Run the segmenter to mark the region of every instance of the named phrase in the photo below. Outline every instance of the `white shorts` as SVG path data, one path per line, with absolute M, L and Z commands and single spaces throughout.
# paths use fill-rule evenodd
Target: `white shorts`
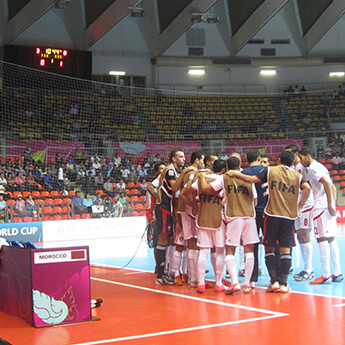
M 314 208 L 314 228 L 315 238 L 320 238 L 324 237 L 326 238 L 333 237 L 335 236 L 337 232 L 337 228 L 336 217 L 331 216 L 328 210 L 329 209 L 319 209 L 315 210 Z
M 258 243 L 259 241 L 255 219 L 247 218 L 234 218 L 229 221 L 226 225 L 226 245 L 231 246 L 237 246 L 241 245 L 245 246 L 245 245 Z
M 188 240 L 192 238 L 196 238 L 196 223 L 194 218 L 185 213 L 180 213 L 182 228 L 183 236 L 185 240 Z
M 298 217 L 295 221 L 295 228 L 296 230 L 303 229 L 312 229 L 313 227 L 313 209 L 308 209 L 308 210 L 301 212 Z
M 183 236 L 183 232 L 177 233 L 175 229 L 174 232 L 174 237 L 173 235 L 174 239 L 173 244 L 176 245 L 185 246 L 186 244 L 185 240 Z
M 197 243 L 198 247 L 203 248 L 207 248 L 220 247 L 224 247 L 225 245 L 225 225 L 222 221 L 222 227 L 218 230 L 212 230 L 202 229 L 198 228 L 198 241 Z

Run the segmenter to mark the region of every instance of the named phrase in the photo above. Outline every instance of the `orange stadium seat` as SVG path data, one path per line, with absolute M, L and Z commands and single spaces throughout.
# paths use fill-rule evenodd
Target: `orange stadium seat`
M 41 191 L 41 197 L 47 198 L 50 197 L 50 193 L 47 191 Z
M 47 216 L 44 216 L 43 220 L 46 221 L 52 221 L 52 218 L 51 217 L 46 215 Z
M 29 191 L 23 191 L 22 195 L 25 199 L 26 198 L 31 194 Z
M 54 204 L 54 203 L 53 199 L 49 198 L 48 198 L 44 200 L 45 205 L 50 205 Z
M 87 213 L 83 213 L 85 214 L 82 214 L 82 219 L 90 219 L 93 217 L 89 214 Z
M 38 191 L 33 191 L 32 194 L 33 198 L 37 198 L 41 196 L 40 192 Z
M 60 215 L 54 215 L 53 218 L 54 221 L 58 220 L 62 220 L 62 216 Z
M 55 198 L 54 200 L 53 198 L 53 203 L 56 205 L 62 205 L 64 202 L 62 198 Z
M 52 207 L 48 206 L 45 206 L 43 210 L 45 214 L 53 214 L 54 212 Z
M 22 218 L 18 217 L 14 217 L 13 220 L 13 222 L 17 223 L 22 222 L 23 222 Z
M 32 222 L 33 220 L 33 218 L 29 216 L 25 216 L 23 219 L 24 222 Z
M 53 213 L 58 214 L 62 213 L 62 208 L 59 206 L 54 206 L 53 209 Z

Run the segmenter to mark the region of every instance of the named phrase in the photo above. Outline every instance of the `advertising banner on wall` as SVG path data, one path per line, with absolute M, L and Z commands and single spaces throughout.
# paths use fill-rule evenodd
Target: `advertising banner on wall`
M 0 223 L 0 238 L 4 238 L 8 241 L 29 242 L 42 242 L 42 222 L 29 222 L 25 223 Z

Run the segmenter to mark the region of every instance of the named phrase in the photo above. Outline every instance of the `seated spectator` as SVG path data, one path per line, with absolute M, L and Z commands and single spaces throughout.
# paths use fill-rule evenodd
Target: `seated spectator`
M 95 171 L 100 170 L 102 166 L 98 158 L 95 158 L 93 164 L 92 162 L 92 167 Z
M 87 213 L 92 213 L 92 209 L 93 201 L 89 193 L 86 193 L 85 197 L 83 201 L 84 209 Z
M 92 201 L 93 201 L 93 205 L 103 205 L 103 200 L 101 196 L 101 193 L 97 193 L 94 197 Z
M 30 191 L 31 192 L 39 189 L 38 188 L 35 178 L 32 173 L 31 170 L 28 174 L 28 176 L 26 178 L 26 182 L 25 186 L 26 190 Z
M 84 213 L 84 207 L 83 199 L 79 191 L 77 191 L 75 196 L 73 197 L 72 202 L 74 206 L 74 213 L 80 215 Z
M 157 153 L 154 158 L 154 163 L 158 162 L 162 160 L 162 158 L 161 158 L 159 153 Z
M 326 93 L 324 92 L 321 97 L 320 100 L 323 105 L 329 105 L 329 99 Z
M 95 177 L 94 179 L 95 189 L 102 189 L 104 184 L 103 176 L 101 172 L 97 172 Z
M 120 167 L 118 166 L 114 166 L 113 170 L 111 172 L 111 177 L 113 181 L 119 181 L 117 180 L 121 179 L 121 174 Z
M 113 158 L 113 161 L 116 166 L 121 166 L 121 157 L 118 156 L 118 152 L 117 154 L 116 152 Z
M 23 157 L 24 163 L 31 163 L 32 161 L 32 152 L 31 147 L 27 146 L 24 152 L 23 153 Z
M 131 160 L 130 159 L 129 152 L 128 154 L 127 152 L 122 160 L 122 165 L 123 165 L 125 166 L 129 164 Z
M 335 169 L 339 169 L 340 167 L 341 162 L 342 164 L 342 159 L 339 155 L 339 153 L 336 153 L 332 158 L 332 164 Z
M 144 195 L 146 195 L 148 185 L 145 179 L 143 179 L 139 186 L 141 194 Z
M 336 90 L 333 90 L 332 96 L 333 100 L 335 100 L 339 99 L 339 95 L 338 90 L 334 89 Z
M 53 186 L 53 178 L 51 170 L 49 169 L 43 179 L 43 187 L 48 191 L 50 191 L 54 189 Z
M 113 211 L 114 217 L 122 217 L 123 213 L 123 206 L 121 202 L 119 200 L 119 195 L 117 194 L 115 194 L 114 198 Z
M 139 177 L 139 181 L 147 177 L 147 170 L 143 168 L 143 166 L 139 164 L 137 167 L 138 177 Z
M 18 172 L 16 178 L 15 176 L 15 181 L 17 185 L 17 190 L 20 190 L 18 191 L 23 192 L 25 189 L 25 177 L 22 172 Z
M 12 172 L 9 172 L 7 176 L 7 190 L 11 192 L 17 191 L 18 190 L 17 188 L 17 184 L 16 184 L 14 176 Z
M 316 150 L 317 154 L 317 158 L 319 159 L 324 157 L 324 149 L 322 145 L 320 144 L 319 143 Z
M 324 150 L 325 156 L 327 158 L 332 158 L 332 149 L 329 144 L 327 145 L 326 146 Z
M 68 191 L 73 190 L 73 188 L 70 183 L 70 181 L 66 173 L 64 173 L 63 185 L 62 187 L 64 192 L 70 192 Z
M 7 180 L 6 180 L 4 172 L 2 171 L 0 174 L 0 195 L 4 195 L 5 193 L 5 191 L 7 187 Z
M 122 192 L 125 193 L 126 189 L 126 185 L 123 179 L 122 178 L 118 184 L 117 182 L 116 192 L 118 193 Z
M 121 174 L 121 178 L 127 183 L 129 178 L 130 171 L 128 169 L 125 165 L 122 165 L 120 170 Z
M 81 183 L 82 184 L 85 179 L 86 173 L 85 175 L 85 170 L 83 168 L 79 168 L 78 171 L 77 175 L 76 176 L 76 181 L 77 183 Z
M 125 216 L 129 216 L 130 212 L 129 205 L 128 201 L 124 194 L 124 192 L 120 192 L 119 200 L 122 205 L 123 209 L 123 215 Z
M 339 154 L 337 155 L 339 155 L 341 151 L 341 147 L 336 143 L 335 143 L 332 148 L 332 151 L 333 155 Z
M 113 193 L 114 191 L 112 183 L 110 182 L 110 178 L 107 178 L 105 183 L 103 185 L 103 189 L 108 196 L 111 197 L 113 196 Z
M 83 184 L 83 189 L 85 193 L 88 193 L 93 194 L 95 190 L 95 183 L 94 178 L 91 171 L 89 171 L 87 177 L 84 179 Z
M 75 181 L 76 179 L 76 174 L 75 167 L 73 163 L 71 158 L 69 158 L 66 163 L 65 169 L 66 169 L 67 176 L 71 181 Z
M 82 162 L 83 158 L 83 153 L 79 150 L 81 149 L 77 148 L 74 155 L 75 161 L 76 164 L 80 164 Z
M 35 178 L 36 182 L 40 184 L 42 183 L 42 173 L 38 165 L 36 165 L 33 172 L 32 173 Z
M 58 165 L 64 164 L 64 161 L 62 157 L 60 152 L 57 152 L 55 156 L 55 163 Z
M 106 169 L 106 177 L 107 175 L 110 179 L 112 171 L 114 168 L 114 164 L 113 162 L 109 162 L 108 164 L 107 162 Z
M 225 153 L 227 152 L 224 152 L 220 155 L 219 159 L 224 160 L 228 160 L 229 158 L 227 154 Z
M 25 203 L 23 199 L 21 194 L 19 194 L 15 203 L 14 207 L 14 211 L 17 212 L 20 217 L 23 217 L 25 213 Z
M 131 164 L 130 169 L 129 180 L 134 183 L 138 182 L 138 177 L 137 172 L 133 164 L 132 166 Z
M 1 219 L 4 223 L 6 219 L 7 205 L 6 200 L 5 202 L 4 197 L 1 193 L 0 196 L 0 221 Z
M 33 198 L 31 194 L 27 197 L 27 198 L 25 202 L 25 215 L 30 217 L 34 217 L 36 214 L 36 203 Z

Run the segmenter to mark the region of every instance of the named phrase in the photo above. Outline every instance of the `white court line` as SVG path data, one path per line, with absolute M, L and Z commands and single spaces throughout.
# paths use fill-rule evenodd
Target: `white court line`
M 270 315 L 270 316 L 254 318 L 243 320 L 226 322 L 222 323 L 205 325 L 206 326 L 199 326 L 166 331 L 161 332 L 144 334 L 132 336 L 117 338 L 103 340 L 90 342 L 73 344 L 71 345 L 93 345 L 111 343 L 129 340 L 139 339 L 152 337 L 172 334 L 192 331 L 212 328 L 221 327 L 242 323 L 258 321 L 262 320 L 275 318 L 280 316 L 274 315 Z
M 98 281 L 137 289 L 182 298 L 196 301 L 206 303 L 229 307 L 246 310 L 253 311 L 270 315 L 246 319 L 206 325 L 172 330 L 153 333 L 143 334 L 132 336 L 95 341 L 83 343 L 73 344 L 76 345 L 92 345 L 112 343 L 117 342 L 129 340 L 139 339 L 158 336 L 192 331 L 226 326 L 245 323 L 253 322 L 287 316 L 290 315 L 285 313 L 276 312 L 269 310 L 243 306 L 230 303 L 223 302 L 205 299 L 191 296 L 183 295 L 166 291 L 158 290 L 124 283 L 116 282 L 93 277 L 90 279 Z
M 345 306 L 345 303 L 340 304 L 334 305 L 332 306 L 334 307 L 341 307 Z
M 271 311 L 272 310 L 259 309 L 261 308 L 248 307 L 240 305 L 212 300 L 180 294 L 167 291 L 160 290 L 149 288 L 139 286 L 125 283 L 116 282 L 98 278 L 91 277 L 92 280 L 123 286 L 151 292 L 168 295 L 181 298 L 212 304 L 241 309 L 274 315 L 278 317 L 284 316 L 288 316 L 289 314 Z

